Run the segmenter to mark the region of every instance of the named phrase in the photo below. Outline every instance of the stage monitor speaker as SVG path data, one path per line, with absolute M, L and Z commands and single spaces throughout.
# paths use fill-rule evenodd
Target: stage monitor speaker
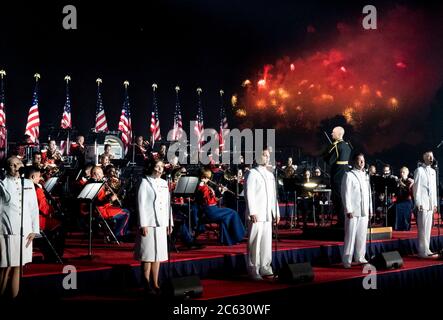
M 398 251 L 392 251 L 388 252 L 384 252 L 377 255 L 370 263 L 376 267 L 376 268 L 381 270 L 386 269 L 397 269 L 402 267 L 403 265 L 403 260 L 401 256 Z
M 191 298 L 200 297 L 203 292 L 203 288 L 201 284 L 200 280 L 198 276 L 187 276 L 185 277 L 172 278 L 169 282 L 166 292 L 169 295 L 178 298 Z
M 310 282 L 314 280 L 314 275 L 312 267 L 310 263 L 302 263 L 288 264 L 281 269 L 279 276 L 279 280 L 283 282 L 294 283 L 299 283 Z

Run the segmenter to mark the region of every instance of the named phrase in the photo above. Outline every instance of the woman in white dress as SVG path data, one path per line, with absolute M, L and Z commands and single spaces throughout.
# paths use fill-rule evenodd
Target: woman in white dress
M 24 189 L 23 204 L 21 198 L 22 188 L 19 169 L 24 166 L 18 157 L 12 157 L 7 160 L 6 172 L 7 170 L 7 175 L 0 185 L 0 273 L 0 296 L 5 295 L 6 289 L 10 281 L 12 299 L 18 296 L 20 281 L 20 246 L 22 246 L 22 266 L 32 261 L 32 241 L 39 232 L 39 213 L 38 204 L 33 182 L 24 178 Z M 21 238 L 21 211 L 23 205 L 23 238 Z
M 139 231 L 136 238 L 134 258 L 140 261 L 146 288 L 150 292 L 154 291 L 159 292 L 158 276 L 161 262 L 168 260 L 167 236 L 172 230 L 172 211 L 170 203 L 170 195 L 167 182 L 161 178 L 164 168 L 164 163 L 159 160 L 154 160 L 149 163 L 146 171 L 147 175 L 143 178 L 138 191 L 139 225 Z M 152 272 L 152 288 L 150 288 L 150 278 Z

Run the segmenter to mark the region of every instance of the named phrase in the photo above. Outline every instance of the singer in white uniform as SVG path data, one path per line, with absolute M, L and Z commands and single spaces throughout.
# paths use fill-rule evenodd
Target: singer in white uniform
M 0 296 L 5 295 L 9 280 L 11 281 L 11 295 L 13 299 L 18 295 L 20 283 L 20 245 L 22 242 L 22 265 L 32 262 L 32 241 L 39 232 L 39 211 L 38 204 L 33 182 L 24 178 L 24 187 L 23 204 L 22 201 L 22 183 L 19 170 L 24 166 L 18 157 L 10 157 L 7 161 L 6 169 L 7 175 L 0 185 L 1 210 L 0 211 Z M 23 237 L 21 240 L 21 223 L 22 205 L 23 207 Z
M 164 168 L 164 163 L 159 160 L 154 160 L 149 163 L 147 170 L 147 175 L 142 181 L 139 188 L 138 195 L 139 225 L 139 232 L 136 239 L 134 257 L 141 262 L 145 283 L 145 288 L 149 291 L 153 290 L 157 292 L 159 289 L 158 278 L 160 266 L 160 262 L 168 260 L 167 235 L 172 231 L 172 211 L 170 201 L 170 194 L 167 182 L 161 178 Z M 150 287 L 150 275 L 152 271 L 153 279 L 152 287 Z
M 365 159 L 363 154 L 357 154 L 354 158 L 354 166 L 352 170 L 345 173 L 341 186 L 342 201 L 345 209 L 345 233 L 343 259 L 343 264 L 345 268 L 350 268 L 354 256 L 354 261 L 358 263 L 368 263 L 365 258 L 366 250 L 366 241 L 368 225 L 368 219 L 373 213 L 371 190 L 369 181 L 369 177 L 365 171 Z
M 250 277 L 254 280 L 260 280 L 264 277 L 268 277 L 273 275 L 273 271 L 271 266 L 272 258 L 272 227 L 273 219 L 278 226 L 280 218 L 276 192 L 276 184 L 274 176 L 267 168 L 270 160 L 270 153 L 266 148 L 263 152 L 258 166 L 250 171 L 247 178 L 245 194 L 246 198 L 246 214 L 249 219 L 248 238 L 248 272 Z
M 433 255 L 430 249 L 430 241 L 433 219 L 433 215 L 437 210 L 437 194 L 436 171 L 431 166 L 434 160 L 433 153 L 429 151 L 423 154 L 424 163 L 415 170 L 414 175 L 414 179 L 413 192 L 415 204 L 417 210 L 418 242 L 419 244 L 418 253 L 420 257 L 426 258 Z

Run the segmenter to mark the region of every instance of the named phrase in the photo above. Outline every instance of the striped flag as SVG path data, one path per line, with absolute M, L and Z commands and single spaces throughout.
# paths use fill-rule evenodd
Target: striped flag
M 221 153 L 224 149 L 224 142 L 223 131 L 224 129 L 228 129 L 228 125 L 226 112 L 223 101 L 223 97 L 224 91 L 222 90 L 220 90 L 221 101 L 220 116 L 220 123 L 219 142 L 220 151 Z
M 161 140 L 160 125 L 159 120 L 158 105 L 156 95 L 157 84 L 153 84 L 152 86 L 153 90 L 153 109 L 151 115 L 150 131 L 151 133 L 151 145 L 153 148 L 155 141 Z
M 69 92 L 69 81 L 72 79 L 68 76 L 65 77 L 66 83 L 66 98 L 63 111 L 61 122 L 61 128 L 64 129 L 70 129 L 72 128 L 71 111 L 71 102 Z
M 198 99 L 197 104 L 198 102 L 198 108 L 195 125 L 194 126 L 194 131 L 197 137 L 198 144 L 198 148 L 200 151 L 200 149 L 203 144 L 203 137 L 204 123 L 202 106 L 201 101 L 201 94 L 202 90 L 201 88 L 197 88 Z
M 99 77 L 96 81 L 98 85 L 97 88 L 97 99 L 96 112 L 95 127 L 95 131 L 97 132 L 104 131 L 108 131 L 108 127 L 103 103 L 101 94 L 100 85 L 102 81 Z
M 3 79 L 6 74 L 5 70 L 0 70 L 1 81 L 0 88 L 0 148 L 5 148 L 7 143 L 6 138 L 7 133 L 6 130 L 6 124 L 5 103 L 5 96 L 4 83 L 4 79 Z
M 118 129 L 122 134 L 121 139 L 123 143 L 125 146 L 125 154 L 127 153 L 129 146 L 132 141 L 132 128 L 130 108 L 128 92 L 127 86 L 128 87 L 130 82 L 126 81 L 124 82 L 125 90 L 125 94 L 124 101 L 120 118 L 119 122 Z
M 69 81 L 71 80 L 70 76 L 65 76 L 64 80 L 66 81 L 66 98 L 63 111 L 61 122 L 61 128 L 64 129 L 71 129 L 72 127 L 71 110 L 71 102 L 69 92 Z M 62 155 L 64 155 L 66 150 L 66 154 L 69 155 L 69 148 L 70 144 L 69 133 L 68 134 L 66 140 L 64 140 L 60 141 L 60 151 Z
M 38 74 L 33 75 L 36 79 L 35 89 L 34 90 L 32 104 L 29 110 L 27 122 L 26 127 L 25 135 L 29 135 L 32 142 L 37 143 L 38 143 L 39 133 L 39 129 L 40 123 L 38 105 L 38 80 L 41 76 Z
M 179 98 L 179 91 L 180 89 L 177 85 L 175 89 L 176 91 L 176 102 L 174 114 L 173 134 L 172 137 L 173 140 L 180 140 L 183 134 L 183 125 L 181 112 L 181 108 Z

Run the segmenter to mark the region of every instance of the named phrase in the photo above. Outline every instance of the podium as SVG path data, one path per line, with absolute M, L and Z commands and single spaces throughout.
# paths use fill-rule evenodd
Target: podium
M 199 178 L 198 177 L 190 176 L 184 176 L 180 177 L 175 188 L 174 193 L 175 196 L 180 197 L 187 198 L 188 200 L 188 219 L 189 225 L 188 223 L 189 232 L 192 233 L 191 222 L 191 210 L 190 197 L 194 195 L 197 188 L 199 182 Z
M 92 219 L 94 207 L 93 202 L 97 196 L 100 190 L 104 184 L 104 182 L 99 182 L 95 183 L 90 183 L 85 186 L 76 199 L 89 203 L 89 228 L 88 251 L 88 257 L 92 259 Z M 106 226 L 108 230 L 113 237 L 117 244 L 120 244 L 108 224 L 104 218 L 100 215 Z

